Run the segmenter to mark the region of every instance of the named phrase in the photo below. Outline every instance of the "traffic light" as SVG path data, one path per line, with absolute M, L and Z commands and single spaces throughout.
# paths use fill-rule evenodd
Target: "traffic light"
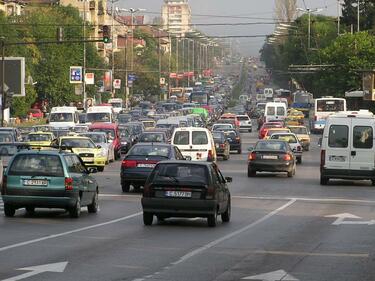
M 110 43 L 111 39 L 111 27 L 107 25 L 103 25 L 103 30 L 102 28 L 103 34 L 102 32 L 103 36 L 103 42 L 106 43 Z

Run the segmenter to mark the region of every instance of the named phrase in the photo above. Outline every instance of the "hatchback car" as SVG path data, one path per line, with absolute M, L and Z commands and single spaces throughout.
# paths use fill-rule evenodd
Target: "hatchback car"
M 232 178 L 224 178 L 216 164 L 211 162 L 164 161 L 157 164 L 147 181 L 144 188 L 142 200 L 143 214 L 143 221 L 145 225 L 151 225 L 155 215 L 160 221 L 170 217 L 202 217 L 206 218 L 209 226 L 214 228 L 217 224 L 217 218 L 220 214 L 223 222 L 229 222 L 231 213 L 231 197 L 227 183 L 231 182 Z
M 75 218 L 80 217 L 81 206 L 87 206 L 89 213 L 96 213 L 98 209 L 98 198 L 99 188 L 97 182 L 89 173 L 96 172 L 96 169 L 87 169 L 81 159 L 73 153 L 61 151 L 39 151 L 31 150 L 18 152 L 12 159 L 4 175 L 2 190 L 2 199 L 4 203 L 4 210 L 5 216 L 10 217 L 14 216 L 17 209 L 22 208 L 26 208 L 27 213 L 34 213 L 35 208 L 61 208 L 69 211 L 70 216 Z
M 176 146 L 168 144 L 156 143 L 139 143 L 134 145 L 123 159 L 121 167 L 121 184 L 123 192 L 129 192 L 131 184 L 137 192 L 142 185 L 143 187 L 148 177 L 157 163 L 164 160 L 184 160 L 184 157 Z
M 296 171 L 296 162 L 295 157 L 292 150 L 289 145 L 286 141 L 272 140 L 261 140 L 256 143 L 255 147 L 250 147 L 249 150 L 250 152 L 248 156 L 248 177 L 255 177 L 257 172 L 286 172 L 289 177 L 293 177 Z

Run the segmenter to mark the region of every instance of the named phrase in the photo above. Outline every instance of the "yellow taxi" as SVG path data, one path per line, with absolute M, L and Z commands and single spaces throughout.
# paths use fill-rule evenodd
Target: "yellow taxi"
M 291 119 L 299 121 L 301 123 L 303 123 L 305 117 L 304 113 L 298 110 L 292 109 L 288 112 L 288 116 L 287 117 Z
M 304 150 L 308 152 L 309 148 L 311 141 L 310 137 L 310 133 L 306 126 L 288 126 L 291 132 L 295 134 L 299 140 Z
M 285 124 L 287 127 L 292 126 L 296 126 L 300 125 L 300 121 L 296 119 L 287 117 L 287 118 L 284 119 Z
M 273 134 L 278 133 L 290 133 L 291 131 L 287 128 L 268 128 L 264 138 L 266 141 L 266 139 L 270 139 Z
M 65 136 L 60 137 L 53 142 L 52 145 L 62 148 L 66 147 L 71 149 L 73 153 L 77 154 L 82 160 L 87 167 L 96 167 L 99 171 L 103 171 L 107 161 L 107 156 L 106 151 L 102 149 L 100 145 L 96 145 L 89 137 L 73 135 Z
M 28 134 L 27 139 L 28 140 L 27 143 L 28 144 L 32 147 L 37 147 L 50 146 L 51 143 L 54 139 L 55 138 L 53 133 L 51 132 L 47 132 L 40 131 L 36 132 L 32 132 Z

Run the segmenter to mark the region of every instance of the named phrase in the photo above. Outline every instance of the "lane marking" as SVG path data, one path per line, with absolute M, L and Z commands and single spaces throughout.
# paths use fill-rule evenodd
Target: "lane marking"
M 112 220 L 106 222 L 93 225 L 80 228 L 56 234 L 49 235 L 34 239 L 18 243 L 6 246 L 0 248 L 0 252 L 6 251 L 7 250 L 24 246 L 51 239 L 69 235 L 75 233 L 81 232 L 83 231 L 92 229 L 116 223 L 131 219 L 140 215 L 144 213 L 143 212 L 139 212 L 127 216 Z
M 257 254 L 266 254 L 275 255 L 296 256 L 315 256 L 336 257 L 340 257 L 359 258 L 369 258 L 369 254 L 367 253 L 314 253 L 308 252 L 288 251 L 271 251 L 257 250 L 252 252 L 252 253 Z
M 335 198 L 315 198 L 295 197 L 287 197 L 267 196 L 247 196 L 233 195 L 230 197 L 238 199 L 245 199 L 266 200 L 282 200 L 286 201 L 291 200 L 301 201 L 310 202 L 333 202 L 352 203 L 366 203 L 375 204 L 375 200 L 369 200 L 355 199 Z

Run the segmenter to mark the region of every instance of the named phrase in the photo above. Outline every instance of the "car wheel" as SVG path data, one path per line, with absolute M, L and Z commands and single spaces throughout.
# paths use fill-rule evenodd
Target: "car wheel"
M 135 192 L 139 193 L 141 190 L 141 185 L 133 185 Z
M 79 218 L 81 212 L 80 197 L 78 197 L 76 202 L 75 206 L 69 209 L 69 211 L 70 217 L 75 218 Z
M 217 210 L 215 210 L 215 213 L 211 215 L 209 215 L 207 219 L 208 225 L 210 227 L 216 227 L 217 223 Z
M 15 215 L 15 211 L 16 211 L 14 207 L 10 205 L 5 203 L 4 206 L 4 213 L 6 217 L 13 217 Z
M 117 160 L 121 158 L 121 153 L 119 151 L 115 151 L 115 160 Z
M 27 214 L 31 215 L 35 213 L 35 207 L 31 206 L 29 206 L 25 208 L 27 213 Z
M 226 210 L 222 215 L 221 213 L 221 218 L 223 222 L 229 222 L 231 217 L 231 202 L 229 198 L 228 201 L 228 205 Z
M 98 166 L 97 169 L 99 172 L 103 172 L 104 170 L 104 166 Z
M 125 192 L 129 192 L 130 188 L 130 183 L 126 182 L 124 183 L 122 183 L 122 191 Z
M 301 164 L 302 162 L 302 157 L 298 157 L 297 160 L 297 164 Z
M 248 177 L 255 177 L 256 175 L 256 171 L 252 170 L 253 169 L 248 168 Z
M 293 170 L 289 172 L 287 172 L 287 176 L 291 178 L 292 177 L 294 176 L 295 172 L 295 168 L 293 168 Z
M 153 214 L 148 212 L 143 212 L 143 219 L 144 225 L 148 226 L 152 225 L 153 221 Z
M 98 190 L 97 190 L 94 196 L 92 203 L 89 205 L 87 207 L 89 213 L 97 213 L 99 207 L 98 198 L 98 194 L 99 194 Z
M 327 185 L 329 181 L 329 178 L 327 177 L 321 176 L 320 179 L 320 185 Z

